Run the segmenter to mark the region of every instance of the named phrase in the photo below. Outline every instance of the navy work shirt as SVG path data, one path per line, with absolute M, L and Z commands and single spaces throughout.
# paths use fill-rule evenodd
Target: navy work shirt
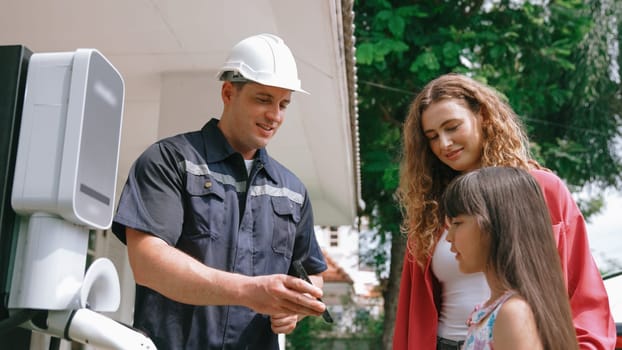
M 122 193 L 112 228 L 116 236 L 125 243 L 125 228 L 130 227 L 156 236 L 212 268 L 252 276 L 289 273 L 292 260 L 301 260 L 310 274 L 318 274 L 327 268 L 315 237 L 311 205 L 305 187 L 295 175 L 268 155 L 265 149 L 258 150 L 250 176 L 247 171 L 242 156 L 231 147 L 217 126 L 218 120 L 213 118 L 201 130 L 170 137 L 153 144 L 134 163 Z M 271 331 L 269 317 L 242 306 L 197 306 L 175 302 L 144 286 L 136 285 L 134 326 L 146 332 L 160 350 L 173 349 L 278 349 L 277 336 Z

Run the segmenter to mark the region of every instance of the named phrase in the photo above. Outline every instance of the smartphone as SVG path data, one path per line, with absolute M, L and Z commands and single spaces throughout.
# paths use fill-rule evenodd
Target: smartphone
M 302 264 L 299 260 L 295 260 L 292 265 L 293 265 L 294 271 L 297 277 L 298 277 L 304 280 L 310 284 L 312 284 L 312 283 L 307 273 Z M 328 323 L 332 323 L 334 321 L 333 320 L 329 312 L 328 313 L 328 308 L 326 308 L 322 315 L 323 319 Z M 317 300 L 323 302 L 321 298 L 317 298 Z

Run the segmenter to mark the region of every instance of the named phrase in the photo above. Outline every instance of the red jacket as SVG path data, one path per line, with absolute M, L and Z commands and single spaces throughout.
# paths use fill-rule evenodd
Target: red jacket
M 577 337 L 582 350 L 614 350 L 616 336 L 615 324 L 610 312 L 608 297 L 600 274 L 590 252 L 584 219 L 566 186 L 554 173 L 533 169 L 531 173 L 540 185 L 549 209 L 567 288 Z M 431 271 L 429 258 L 424 271 L 419 267 L 412 256 L 407 252 L 404 261 L 397 311 L 393 344 L 393 350 L 435 350 L 438 322 L 438 304 L 440 300 L 440 289 L 437 280 Z

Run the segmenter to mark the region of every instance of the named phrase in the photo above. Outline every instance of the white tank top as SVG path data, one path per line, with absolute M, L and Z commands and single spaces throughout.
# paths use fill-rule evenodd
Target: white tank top
M 444 231 L 435 249 L 432 259 L 432 271 L 441 284 L 441 303 L 439 312 L 438 331 L 438 336 L 457 341 L 461 341 L 466 338 L 467 328 L 466 321 L 476 305 L 481 303 L 490 297 L 490 291 L 483 273 L 465 274 L 459 271 L 458 263 L 455 258 L 455 254 L 450 251 L 450 243 L 445 240 L 448 231 Z

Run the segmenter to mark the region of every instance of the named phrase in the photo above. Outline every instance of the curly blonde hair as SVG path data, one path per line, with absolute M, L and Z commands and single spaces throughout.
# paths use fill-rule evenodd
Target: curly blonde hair
M 404 219 L 400 230 L 408 237 L 408 250 L 422 268 L 430 256 L 443 226 L 445 216 L 439 204 L 444 189 L 459 173 L 444 164 L 432 153 L 429 143 L 422 130 L 422 115 L 429 106 L 436 102 L 449 99 L 455 100 L 471 110 L 481 121 L 483 144 L 481 159 L 481 166 L 511 166 L 527 169 L 540 166 L 532 159 L 528 149 L 528 139 L 519 118 L 502 95 L 490 87 L 463 75 L 451 73 L 439 77 L 428 83 L 412 102 L 404 124 L 402 161 L 400 167 L 400 182 L 397 193 Z

